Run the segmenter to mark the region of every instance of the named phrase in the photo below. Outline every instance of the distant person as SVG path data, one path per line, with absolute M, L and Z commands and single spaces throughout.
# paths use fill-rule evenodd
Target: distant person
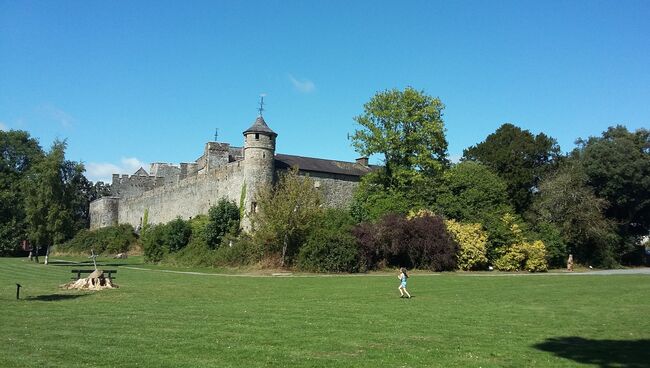
M 574 263 L 572 254 L 569 254 L 569 256 L 567 262 L 567 271 L 572 272 L 573 270 L 573 265 Z
M 32 260 L 36 262 L 37 263 L 39 263 L 38 255 L 39 251 L 39 249 L 37 246 L 31 245 L 30 256 L 30 260 Z
M 408 277 L 409 277 L 405 268 L 400 268 L 400 273 L 398 276 L 401 282 L 399 287 L 398 288 L 398 289 L 400 293 L 400 297 L 402 298 L 406 295 L 409 299 L 411 296 L 407 290 L 406 288 L 407 282 Z

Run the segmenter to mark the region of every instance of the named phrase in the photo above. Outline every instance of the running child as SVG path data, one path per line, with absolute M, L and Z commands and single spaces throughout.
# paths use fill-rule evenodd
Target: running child
M 408 277 L 409 277 L 405 268 L 400 268 L 400 273 L 398 277 L 399 278 L 401 282 L 399 287 L 398 288 L 398 289 L 400 293 L 400 297 L 403 298 L 405 295 L 405 293 L 408 298 L 411 298 L 411 296 L 407 290 L 406 288 L 407 282 Z

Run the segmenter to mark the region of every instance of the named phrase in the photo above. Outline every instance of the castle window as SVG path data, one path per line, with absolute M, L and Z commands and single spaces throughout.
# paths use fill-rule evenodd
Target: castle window
M 253 201 L 252 203 L 251 201 L 251 213 L 256 213 L 257 211 L 257 202 Z
M 259 133 L 255 133 L 255 140 L 259 140 Z

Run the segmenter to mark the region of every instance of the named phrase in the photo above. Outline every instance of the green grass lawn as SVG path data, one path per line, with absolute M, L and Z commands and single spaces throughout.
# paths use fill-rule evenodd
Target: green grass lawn
M 75 266 L 33 264 L 24 259 L 0 258 L 0 367 L 408 367 L 566 367 L 581 366 L 646 367 L 650 364 L 650 275 L 473 277 L 459 274 L 415 274 L 408 280 L 413 299 L 399 299 L 397 275 L 382 274 L 323 277 L 269 277 L 226 275 L 200 275 L 160 272 L 161 267 L 147 266 L 150 270 L 132 269 L 125 267 L 142 267 L 139 257 L 102 267 L 119 269 L 116 281 L 120 289 L 84 293 L 60 290 L 57 286 L 68 281 Z M 22 283 L 21 300 L 15 300 L 15 283 Z

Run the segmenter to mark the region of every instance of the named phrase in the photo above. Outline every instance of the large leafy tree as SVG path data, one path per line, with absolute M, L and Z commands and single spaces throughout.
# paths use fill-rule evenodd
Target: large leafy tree
M 62 179 L 65 184 L 68 204 L 72 212 L 73 220 L 73 229 L 75 233 L 82 229 L 88 228 L 90 224 L 89 204 L 94 200 L 110 194 L 110 186 L 100 181 L 96 183 L 89 181 L 83 174 L 85 168 L 83 164 L 74 161 L 64 160 L 61 170 Z
M 64 221 L 66 225 L 49 223 L 50 227 L 66 228 L 64 239 L 89 226 L 89 202 L 109 193 L 109 187 L 102 182 L 93 184 L 83 176 L 84 167 L 81 163 L 65 160 L 65 142 L 55 142 L 47 156 L 41 148 L 37 140 L 31 137 L 26 131 L 0 131 L 0 255 L 14 254 L 22 239 L 37 239 L 40 243 L 36 246 L 44 246 L 53 240 L 43 234 L 47 233 L 42 226 L 36 226 L 37 218 L 54 218 L 54 212 L 61 212 L 62 216 L 69 219 Z M 56 198 L 56 206 L 48 207 L 40 201 L 45 197 Z M 37 210 L 38 205 L 43 208 Z M 52 212 L 47 215 L 43 212 Z
M 588 177 L 577 162 L 568 162 L 539 184 L 539 195 L 531 208 L 531 212 L 535 214 L 535 221 L 539 224 L 553 224 L 559 229 L 564 241 L 568 246 L 568 251 L 576 255 L 579 262 L 584 263 L 593 263 L 605 266 L 611 266 L 617 262 L 615 248 L 617 241 L 613 225 L 603 214 L 608 205 L 607 201 L 596 196 L 593 189 L 587 185 Z
M 521 224 L 520 218 L 512 215 L 515 211 L 510 203 L 507 192 L 507 186 L 504 180 L 497 175 L 492 169 L 478 162 L 466 161 L 456 165 L 444 173 L 437 189 L 435 205 L 436 211 L 444 214 L 449 218 L 466 223 L 479 223 L 488 231 L 488 242 L 487 247 L 489 260 L 495 260 L 505 248 L 511 245 L 514 241 L 510 228 L 512 224 L 502 221 L 504 217 L 509 218 L 512 223 Z
M 444 213 L 447 217 L 464 222 L 474 222 L 485 223 L 486 219 L 502 217 L 505 213 L 514 212 L 508 200 L 507 187 L 505 181 L 501 178 L 488 167 L 480 163 L 468 161 L 455 165 L 444 174 L 439 186 L 436 198 L 436 204 L 438 211 Z
M 507 123 L 498 128 L 495 132 L 491 134 L 482 142 L 465 150 L 463 154 L 463 160 L 471 160 L 478 161 L 490 167 L 506 181 L 509 195 L 517 212 L 522 213 L 530 206 L 533 198 L 533 193 L 541 178 L 553 168 L 554 164 L 560 156 L 560 149 L 555 139 L 547 136 L 542 133 L 535 135 L 512 124 Z
M 443 105 L 441 101 L 411 87 L 408 87 L 402 91 L 395 89 L 379 92 L 364 105 L 364 113 L 354 118 L 360 127 L 352 136 L 352 144 L 358 153 L 365 156 L 382 155 L 384 160 L 384 169 L 373 178 L 386 187 L 405 189 L 436 175 L 448 165 L 447 152 L 447 144 L 442 116 Z
M 286 172 L 281 173 L 275 186 L 268 186 L 262 189 L 256 196 L 259 210 L 252 215 L 252 221 L 255 239 L 269 255 L 279 256 L 280 266 L 284 266 L 292 260 L 303 243 L 321 212 L 322 195 L 319 190 L 315 188 L 313 180 L 306 176 L 299 175 L 297 169 L 292 169 Z
M 26 174 L 35 163 L 42 158 L 44 154 L 37 140 L 30 137 L 29 133 L 15 130 L 5 131 L 0 131 L 0 256 L 14 254 L 22 240 L 27 238 L 27 229 L 24 206 L 25 196 L 25 183 L 24 178 Z
M 82 218 L 86 212 L 80 206 L 85 208 L 87 201 L 79 198 L 81 188 L 85 187 L 84 169 L 83 164 L 65 161 L 65 153 L 66 145 L 65 141 L 55 141 L 46 156 L 34 164 L 32 168 L 27 172 L 25 184 L 26 193 L 24 205 L 30 240 L 38 247 L 49 247 L 71 238 L 77 230 L 85 226 L 85 222 Z
M 606 211 L 607 216 L 615 220 L 619 225 L 619 230 L 623 237 L 632 237 L 640 235 L 646 235 L 650 229 L 650 131 L 643 129 L 631 132 L 621 125 L 615 127 L 611 127 L 599 137 L 592 137 L 586 140 L 578 140 L 579 147 L 573 152 L 573 156 L 579 160 L 588 178 L 587 182 L 594 190 L 596 195 L 607 200 L 610 205 Z

